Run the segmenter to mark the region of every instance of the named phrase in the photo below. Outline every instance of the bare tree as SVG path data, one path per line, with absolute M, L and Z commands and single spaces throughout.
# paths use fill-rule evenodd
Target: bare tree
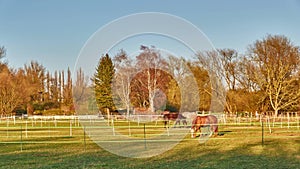
M 220 60 L 225 72 L 224 73 L 224 79 L 226 82 L 229 90 L 235 90 L 237 87 L 237 80 L 238 76 L 237 72 L 238 56 L 238 52 L 233 49 L 219 49 L 218 52 L 219 52 Z
M 2 46 L 0 46 L 0 73 L 7 68 L 7 63 L 1 60 L 5 57 L 6 53 L 6 49 Z
M 90 79 L 86 76 L 84 74 L 83 70 L 80 68 L 77 72 L 77 74 L 75 82 L 73 89 L 73 97 L 75 102 L 78 103 L 82 103 L 87 101 L 88 97 L 88 79 Z
M 199 108 L 199 104 L 205 100 L 200 100 L 200 95 L 198 94 L 201 94 L 200 87 L 201 84 L 199 76 L 201 73 L 197 70 L 196 69 L 191 61 L 187 61 L 182 57 L 169 56 L 168 59 L 168 70 L 171 74 L 172 75 L 172 79 L 170 84 L 168 87 L 169 91 L 168 95 L 169 95 L 168 99 L 174 103 L 172 104 L 179 105 L 178 107 L 180 107 L 180 111 L 197 111 Z
M 245 90 L 249 92 L 256 92 L 260 90 L 258 85 L 255 82 L 254 78 L 255 68 L 251 62 L 251 58 L 250 60 L 247 56 L 242 56 L 240 60 L 238 61 L 236 70 L 238 75 L 236 80 L 237 80 L 239 84 L 239 88 Z
M 195 79 L 197 83 L 196 88 L 192 86 L 187 86 L 188 91 L 189 90 L 192 89 L 194 90 L 190 90 L 193 92 L 193 96 L 196 96 L 199 92 L 199 99 L 198 97 L 199 103 L 199 110 L 202 110 L 209 111 L 211 103 L 211 86 L 210 81 L 209 72 L 201 67 L 199 65 L 197 62 L 190 62 L 188 65 L 192 72 Z
M 140 78 L 135 79 L 139 81 L 140 87 L 145 87 L 147 90 L 148 100 L 149 104 L 149 108 L 151 112 L 155 112 L 154 107 L 154 101 L 156 94 L 157 91 L 161 89 L 161 85 L 165 85 L 163 81 L 167 78 L 161 71 L 166 69 L 166 62 L 163 58 L 158 50 L 153 47 L 150 48 L 146 46 L 141 46 L 141 48 L 139 48 L 143 51 L 136 57 L 137 59 L 137 66 L 136 66 L 140 71 L 141 69 Z
M 65 103 L 65 96 L 64 98 L 65 94 L 65 75 L 63 70 L 61 73 L 61 102 L 64 103 Z
M 258 85 L 261 90 L 265 92 L 266 97 L 267 97 L 272 108 L 275 112 L 276 117 L 278 115 L 278 111 L 286 109 L 298 103 L 300 98 L 299 78 L 299 74 L 300 52 L 298 46 L 294 46 L 288 38 L 284 36 L 274 36 L 268 35 L 267 37 L 261 40 L 256 41 L 248 50 L 251 58 L 251 62 L 254 69 L 253 72 L 253 79 Z
M 46 91 L 46 100 L 49 101 L 50 101 L 51 97 L 51 76 L 49 71 L 47 71 L 46 76 L 46 88 L 45 86 L 46 90 L 45 93 Z
M 184 77 L 187 76 L 188 73 L 185 59 L 181 57 L 182 58 L 178 58 L 174 56 L 170 55 L 168 57 L 168 70 L 172 77 L 171 78 L 168 86 L 167 97 L 168 101 L 167 105 L 168 109 L 174 110 L 179 110 L 179 108 L 184 104 L 181 104 L 182 100 L 182 93 L 181 93 L 184 87 L 182 86 L 185 84 L 184 81 Z
M 3 45 L 2 47 L 1 45 L 0 50 L 0 59 L 4 58 L 6 54 L 6 50 Z
M 136 70 L 133 64 L 133 62 L 128 56 L 124 50 L 121 50 L 113 59 L 116 71 L 115 76 L 113 83 L 113 88 L 114 98 L 119 98 L 121 103 L 121 107 L 125 106 L 127 113 L 127 115 L 129 115 L 131 104 L 130 95 L 131 89 L 130 87 L 131 81 L 134 76 L 136 72 Z
M 205 89 L 207 90 L 206 91 L 211 97 L 211 103 L 210 110 L 213 111 L 218 111 L 216 112 L 224 111 L 224 106 L 230 113 L 232 110 L 232 108 L 228 101 L 227 103 L 226 100 L 226 91 L 228 91 L 229 87 L 224 84 L 225 79 L 226 75 L 223 64 L 218 52 L 216 51 L 208 51 L 204 52 L 197 52 L 196 56 L 200 65 L 203 69 L 207 70 L 210 78 L 210 90 Z
M 31 86 L 28 86 L 30 90 L 30 96 L 33 102 L 34 101 L 40 101 L 41 97 L 41 94 L 45 92 L 44 91 L 45 83 L 44 85 L 45 79 L 45 67 L 37 62 L 33 61 L 28 65 L 26 65 L 24 66 L 25 74 L 30 85 Z

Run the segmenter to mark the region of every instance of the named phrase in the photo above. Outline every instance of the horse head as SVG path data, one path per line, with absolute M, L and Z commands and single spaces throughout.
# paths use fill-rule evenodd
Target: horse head
M 191 138 L 195 138 L 196 136 L 197 130 L 198 130 L 196 125 L 197 123 L 198 118 L 197 117 L 193 119 L 192 124 L 190 131 L 191 135 Z

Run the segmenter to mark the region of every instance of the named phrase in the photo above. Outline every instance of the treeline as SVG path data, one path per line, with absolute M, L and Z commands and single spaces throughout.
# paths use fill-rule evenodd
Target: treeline
M 136 107 L 151 112 L 160 112 L 165 110 L 176 111 L 198 111 L 255 112 L 273 111 L 276 115 L 282 111 L 298 111 L 300 107 L 300 49 L 286 37 L 281 35 L 267 35 L 267 36 L 250 44 L 246 52 L 242 54 L 233 49 L 219 49 L 215 51 L 198 51 L 192 59 L 188 60 L 183 57 L 169 55 L 165 57 L 156 47 L 140 46 L 140 51 L 135 57 L 129 57 L 125 50 L 120 50 L 115 56 L 103 55 L 100 59 L 93 76 L 89 78 L 85 77 L 82 69 L 78 69 L 75 81 L 72 81 L 70 68 L 67 72 L 61 71 L 50 72 L 38 62 L 32 62 L 19 69 L 10 68 L 3 60 L 5 56 L 5 47 L 0 47 L 0 115 L 7 115 L 13 112 L 33 114 L 61 113 L 70 114 L 74 113 L 75 108 L 85 113 L 89 111 L 96 112 L 104 110 L 127 110 L 127 113 L 132 112 Z
M 107 55 L 103 56 L 99 62 L 98 68 L 93 78 L 97 102 L 99 108 L 120 109 L 127 109 L 127 113 L 135 107 L 140 107 L 144 108 L 150 112 L 157 112 L 158 110 L 185 111 L 194 111 L 198 110 L 202 111 L 251 112 L 260 112 L 273 111 L 277 115 L 282 111 L 298 111 L 300 106 L 300 52 L 299 47 L 294 45 L 287 37 L 280 35 L 268 35 L 264 38 L 256 41 L 248 47 L 246 53 L 240 55 L 235 49 L 220 49 L 216 51 L 200 51 L 195 55 L 194 60 L 187 60 L 183 57 L 179 57 L 171 56 L 163 57 L 158 49 L 154 47 L 141 46 L 140 53 L 134 58 L 130 58 L 123 49 L 117 54 L 111 58 Z
M 22 114 L 28 113 L 28 115 L 37 114 L 69 114 L 74 112 L 73 104 L 72 91 L 72 83 L 71 72 L 69 68 L 66 73 L 62 70 L 63 71 L 56 71 L 53 73 L 47 72 L 45 67 L 37 62 L 33 61 L 29 64 L 23 67 L 18 69 L 10 68 L 6 62 L 0 61 L 0 110 L 1 116 L 7 115 L 11 115 L 11 113 Z M 0 54 L 2 61 L 5 55 L 5 48 L 1 46 L 0 50 Z

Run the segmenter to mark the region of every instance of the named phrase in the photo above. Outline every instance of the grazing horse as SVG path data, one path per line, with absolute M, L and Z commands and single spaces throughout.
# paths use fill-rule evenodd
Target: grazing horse
M 175 121 L 175 128 L 178 123 L 179 125 L 179 127 L 181 122 L 184 123 L 182 124 L 186 126 L 187 125 L 186 116 L 185 118 L 182 114 L 178 113 L 163 113 L 164 125 L 165 129 L 167 125 L 167 124 L 170 120 Z
M 200 128 L 203 127 L 209 127 L 210 129 L 211 134 L 214 133 L 214 134 L 218 134 L 218 119 L 213 115 L 205 115 L 203 116 L 199 115 L 193 120 L 191 130 L 191 137 L 194 138 L 195 138 L 197 131 L 200 131 L 201 133 Z

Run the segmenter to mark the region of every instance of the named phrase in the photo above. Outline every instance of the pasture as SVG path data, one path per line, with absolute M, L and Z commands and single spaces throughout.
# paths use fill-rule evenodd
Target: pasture
M 220 135 L 209 139 L 205 144 L 199 144 L 199 138 L 191 138 L 189 134 L 173 148 L 157 156 L 146 158 L 131 158 L 118 156 L 107 151 L 100 147 L 89 138 L 80 123 L 76 119 L 44 120 L 0 120 L 0 168 L 165 168 L 273 168 L 299 168 L 300 164 L 300 138 L 299 119 L 289 121 L 285 120 L 279 120 L 272 123 L 267 118 L 263 124 L 264 130 L 262 136 L 262 123 L 258 120 L 239 120 L 232 118 L 227 118 L 225 123 L 219 123 L 219 131 Z M 128 122 L 120 120 L 114 123 L 117 124 L 115 130 L 133 137 L 143 137 L 143 125 L 134 122 L 130 124 L 130 134 L 128 128 Z M 167 130 L 161 120 L 156 123 L 146 124 L 150 127 L 146 128 L 147 138 L 160 131 Z M 108 134 L 113 136 L 113 132 Z

